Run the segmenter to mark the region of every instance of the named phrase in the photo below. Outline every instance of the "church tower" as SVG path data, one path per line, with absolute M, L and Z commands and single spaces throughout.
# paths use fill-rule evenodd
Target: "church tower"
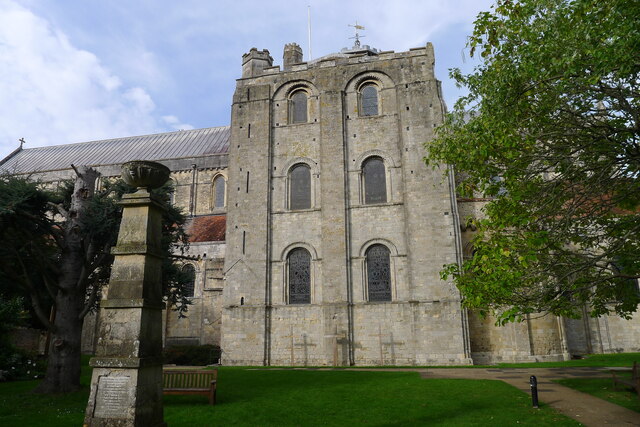
M 435 126 L 443 121 L 444 108 L 439 81 L 434 77 L 434 54 L 432 44 L 405 52 L 381 52 L 358 43 L 355 47 L 305 63 L 299 45 L 289 43 L 285 48 L 283 68 L 273 66 L 269 51 L 253 49 L 243 56 L 243 72 L 233 98 L 229 160 L 228 212 L 222 344 L 224 365 L 409 365 L 470 363 L 466 320 L 455 286 L 438 278 L 442 265 L 457 261 L 460 249 L 454 191 L 442 170 L 432 170 L 423 164 L 424 147 L 433 137 Z

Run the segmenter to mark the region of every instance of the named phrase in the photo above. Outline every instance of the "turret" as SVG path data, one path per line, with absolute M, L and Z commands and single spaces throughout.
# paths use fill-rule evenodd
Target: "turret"
M 242 78 L 248 78 L 257 76 L 262 74 L 262 69 L 273 66 L 273 59 L 270 55 L 269 51 L 266 48 L 259 52 L 256 48 L 252 48 L 249 52 L 243 55 L 242 60 Z
M 289 70 L 293 64 L 297 64 L 303 62 L 303 52 L 301 48 L 298 44 L 294 43 L 289 43 L 284 46 L 283 63 L 283 70 Z

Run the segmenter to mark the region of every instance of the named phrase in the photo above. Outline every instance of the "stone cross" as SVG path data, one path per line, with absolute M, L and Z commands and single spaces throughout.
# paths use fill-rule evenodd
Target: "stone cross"
M 383 345 L 382 341 L 382 337 L 387 335 L 381 332 L 381 326 L 380 323 L 378 329 L 378 334 L 374 334 L 373 336 L 377 336 L 378 338 L 379 343 L 380 359 L 380 365 L 384 365 Z
M 100 305 L 100 320 L 96 356 L 89 362 L 93 369 L 90 393 L 83 426 L 100 427 L 149 427 L 164 426 L 162 400 L 162 346 L 161 231 L 162 207 L 158 200 L 150 194 L 149 190 L 160 186 L 169 178 L 169 169 L 158 163 L 137 161 L 123 164 L 123 177 L 127 183 L 139 188 L 137 192 L 124 195 L 121 202 L 123 213 L 116 247 L 111 251 L 115 256 L 107 293 Z
M 401 341 L 394 341 L 393 332 L 389 333 L 390 338 L 389 342 L 383 342 L 382 345 L 385 345 L 390 347 L 391 359 L 391 364 L 395 365 L 395 346 L 398 345 L 402 345 L 405 343 Z
M 333 366 L 338 366 L 338 339 L 340 338 L 344 338 L 344 334 L 339 334 L 337 330 L 337 325 L 333 334 L 327 334 L 323 336 L 326 338 L 332 339 L 333 357 Z
M 294 364 L 294 340 L 293 329 L 293 325 L 290 325 L 290 331 L 289 335 L 286 335 L 281 338 L 289 338 L 290 342 L 290 365 L 293 366 Z
M 304 357 L 304 366 L 308 366 L 308 360 L 309 356 L 308 351 L 309 351 L 309 347 L 314 347 L 317 345 L 311 342 L 308 342 L 308 338 L 307 333 L 303 334 L 303 342 L 301 343 L 296 343 L 295 346 L 304 348 L 303 349 Z

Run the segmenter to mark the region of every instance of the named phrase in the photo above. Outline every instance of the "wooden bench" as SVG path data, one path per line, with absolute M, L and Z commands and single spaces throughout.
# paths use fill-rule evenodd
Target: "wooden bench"
M 209 400 L 209 404 L 214 405 L 216 401 L 217 369 L 193 369 L 165 368 L 163 371 L 163 394 L 172 395 L 201 395 L 208 396 Z
M 633 367 L 631 368 L 609 368 L 610 372 L 611 372 L 614 384 L 614 389 L 617 389 L 617 385 L 620 384 L 631 388 L 635 390 L 640 398 L 640 371 L 639 367 L 638 362 L 634 362 Z M 622 377 L 622 378 L 617 375 L 623 372 L 631 372 L 631 378 Z

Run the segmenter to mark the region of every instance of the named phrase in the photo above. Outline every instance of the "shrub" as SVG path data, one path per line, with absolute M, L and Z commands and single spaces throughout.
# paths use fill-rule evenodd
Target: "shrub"
M 219 361 L 221 352 L 220 347 L 213 345 L 184 345 L 182 346 L 173 346 L 165 348 L 163 352 L 163 362 L 167 364 L 184 365 L 201 366 L 213 364 Z
M 10 347 L 0 350 L 0 370 L 4 372 L 3 379 L 8 381 L 23 380 L 31 380 L 44 377 L 45 367 L 46 367 L 45 360 L 37 356 L 29 354 L 21 350 Z

